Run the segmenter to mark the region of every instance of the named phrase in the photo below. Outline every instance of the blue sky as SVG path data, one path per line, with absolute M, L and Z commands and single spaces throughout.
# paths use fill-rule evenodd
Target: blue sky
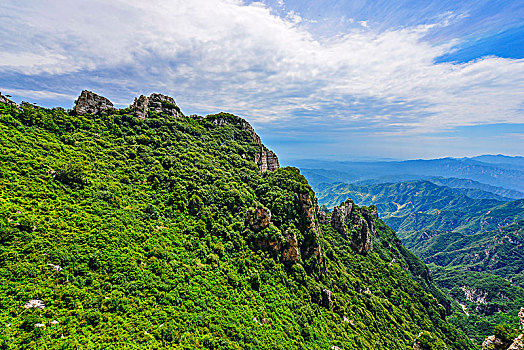
M 524 155 L 524 4 L 521 0 L 406 1 L 267 0 L 262 2 L 233 0 L 76 1 L 66 0 L 6 0 L 0 18 L 0 92 L 12 95 L 15 102 L 26 101 L 49 107 L 60 105 L 69 109 L 82 89 L 89 89 L 107 97 L 120 107 L 128 106 L 136 95 L 158 92 L 172 95 L 186 114 L 205 114 L 226 111 L 242 116 L 252 123 L 266 144 L 277 152 L 283 163 L 290 164 L 301 158 L 337 159 L 462 157 L 489 153 L 493 154 Z

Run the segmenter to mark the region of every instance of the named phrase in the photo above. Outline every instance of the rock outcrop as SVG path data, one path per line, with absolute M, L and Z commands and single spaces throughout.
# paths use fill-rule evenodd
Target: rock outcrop
M 6 96 L 4 95 L 0 92 L 0 103 L 4 103 L 4 104 L 13 106 L 18 107 L 18 106 L 15 102 L 11 100 Z
M 300 259 L 300 252 L 298 244 L 298 241 L 295 230 L 287 230 L 286 233 L 286 242 L 285 247 L 282 253 L 282 260 L 289 262 L 298 262 Z
M 104 97 L 87 90 L 83 90 L 78 98 L 75 102 L 74 112 L 78 115 L 93 114 L 99 114 L 114 108 L 112 102 L 108 99 Z
M 320 263 L 323 261 L 323 257 L 322 250 L 319 244 L 318 239 L 320 234 L 320 230 L 316 223 L 315 216 L 316 203 L 313 202 L 309 193 L 298 193 L 298 200 L 301 211 L 301 223 L 303 231 L 308 233 L 301 247 L 302 254 L 307 258 L 313 255 L 315 255 Z
M 521 308 L 520 309 L 519 315 L 520 325 L 520 329 L 524 334 L 524 307 L 523 307 Z
M 329 309 L 330 308 L 332 307 L 332 293 L 330 290 L 326 289 L 322 289 L 322 306 L 323 306 Z
M 339 206 L 334 208 L 331 217 L 331 223 L 332 227 L 347 239 L 351 241 L 351 245 L 358 253 L 362 254 L 367 252 L 373 248 L 373 238 L 376 233 L 374 221 L 378 219 L 378 213 L 376 207 L 364 208 L 360 208 L 356 207 L 351 199 L 349 199 Z
M 512 341 L 507 339 L 501 339 L 494 335 L 488 336 L 482 344 L 482 350 L 524 350 L 524 306 L 518 314 L 520 323 L 520 329 L 522 333 Z
M 149 115 L 150 111 L 158 113 L 165 113 L 169 115 L 176 116 L 183 116 L 179 108 L 176 104 L 174 99 L 169 96 L 157 93 L 153 93 L 148 97 L 142 95 L 137 98 L 135 98 L 133 104 L 129 107 L 135 115 L 140 118 L 145 118 Z
M 250 135 L 254 143 L 258 145 L 259 149 L 255 156 L 255 162 L 261 171 L 275 171 L 280 167 L 278 158 L 275 153 L 262 144 L 260 137 L 249 123 L 245 120 L 239 117 L 224 113 L 220 113 L 220 114 L 212 116 L 206 119 L 214 124 L 221 126 L 228 124 L 235 124 L 240 126 L 242 130 L 247 131 Z
M 250 208 L 246 213 L 246 225 L 250 227 L 253 231 L 257 232 L 262 230 L 268 227 L 271 223 L 271 213 L 268 208 L 258 207 L 256 208 Z

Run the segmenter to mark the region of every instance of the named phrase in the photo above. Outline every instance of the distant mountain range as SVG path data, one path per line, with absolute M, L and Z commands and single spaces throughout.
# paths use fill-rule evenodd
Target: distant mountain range
M 524 183 L 524 157 L 509 157 L 501 155 L 488 155 L 471 158 L 453 159 L 418 160 L 401 162 L 318 162 L 315 168 L 302 168 L 303 173 L 316 190 L 319 203 L 326 210 L 338 205 L 351 197 L 358 206 L 376 205 L 379 214 L 386 224 L 396 230 L 404 245 L 429 265 L 435 279 L 439 285 L 455 302 L 451 321 L 479 343 L 495 324 L 518 324 L 515 315 L 524 302 Z M 313 165 L 308 161 L 303 161 L 304 166 Z
M 329 183 L 341 182 L 352 183 L 359 181 L 373 181 L 378 183 L 407 181 L 408 180 L 427 180 L 435 177 L 465 179 L 481 183 L 481 186 L 489 185 L 515 191 L 504 194 L 496 193 L 502 196 L 515 199 L 524 197 L 524 157 L 511 157 L 500 155 L 487 155 L 471 158 L 446 158 L 426 160 L 361 162 L 344 161 L 340 162 L 320 160 L 295 160 L 294 165 L 300 168 L 313 186 L 324 182 Z M 479 189 L 486 189 L 473 187 Z

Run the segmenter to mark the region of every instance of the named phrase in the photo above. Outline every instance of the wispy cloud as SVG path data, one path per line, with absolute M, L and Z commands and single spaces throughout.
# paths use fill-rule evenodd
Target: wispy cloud
M 256 2 L 248 5 L 239 0 L 149 1 L 98 1 L 82 2 L 58 0 L 44 2 L 32 0 L 17 1 L 7 0 L 0 27 L 8 39 L 0 41 L 0 72 L 37 78 L 59 77 L 119 92 L 110 98 L 131 102 L 133 92 L 156 90 L 172 94 L 186 109 L 204 112 L 227 110 L 246 116 L 259 124 L 269 121 L 307 119 L 309 126 L 335 120 L 342 127 L 380 126 L 394 133 L 425 133 L 465 125 L 522 122 L 522 112 L 519 108 L 524 100 L 524 60 L 487 57 L 461 64 L 434 62 L 437 58 L 453 50 L 456 39 L 434 43 L 423 39 L 434 29 L 462 19 L 464 14 L 444 13 L 433 23 L 378 31 L 371 22 L 362 21 L 347 33 L 320 37 L 311 28 L 315 24 L 294 11 L 278 16 L 268 5 Z M 53 93 L 71 95 L 59 85 L 43 84 Z

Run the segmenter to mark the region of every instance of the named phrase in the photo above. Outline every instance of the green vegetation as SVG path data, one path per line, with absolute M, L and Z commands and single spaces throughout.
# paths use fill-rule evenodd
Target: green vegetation
M 445 320 L 445 309 L 434 299 L 445 300 L 428 275 L 428 269 L 400 243 L 394 232 L 378 220 L 375 248 L 365 256 L 354 253 L 349 243 L 329 226 L 316 223 L 316 216 L 308 216 L 303 199 L 308 197 L 314 204 L 314 193 L 295 167 L 261 173 L 253 161 L 260 147 L 236 116 L 221 114 L 202 119 L 153 114 L 144 119 L 135 118 L 124 109 L 108 115 L 73 116 L 62 109 L 45 109 L 26 104 L 20 110 L 0 103 L 0 349 L 120 348 L 239 349 L 328 349 L 335 345 L 345 349 L 408 349 L 422 332 L 431 344 L 446 344 L 447 349 L 472 349 L 470 341 Z M 244 222 L 249 208 L 269 208 L 272 224 L 258 233 Z M 286 248 L 285 236 L 291 232 L 296 234 L 301 254 L 297 262 L 283 261 L 282 251 L 266 243 L 279 243 Z M 219 118 L 227 121 L 222 127 L 208 121 Z M 333 292 L 326 301 L 324 290 Z M 323 254 L 310 254 L 311 248 Z
M 473 199 L 446 187 L 439 186 L 427 181 L 417 181 L 389 184 L 356 185 L 340 184 L 324 186 L 319 195 L 319 201 L 330 206 L 340 198 L 350 196 L 359 204 L 377 206 L 385 222 L 397 230 L 404 244 L 425 262 L 429 264 L 436 282 L 454 301 L 452 305 L 453 315 L 449 320 L 480 344 L 487 335 L 493 334 L 493 327 L 497 325 L 508 325 L 514 327 L 518 325 L 518 311 L 524 304 L 524 200 L 505 202 L 483 199 Z

